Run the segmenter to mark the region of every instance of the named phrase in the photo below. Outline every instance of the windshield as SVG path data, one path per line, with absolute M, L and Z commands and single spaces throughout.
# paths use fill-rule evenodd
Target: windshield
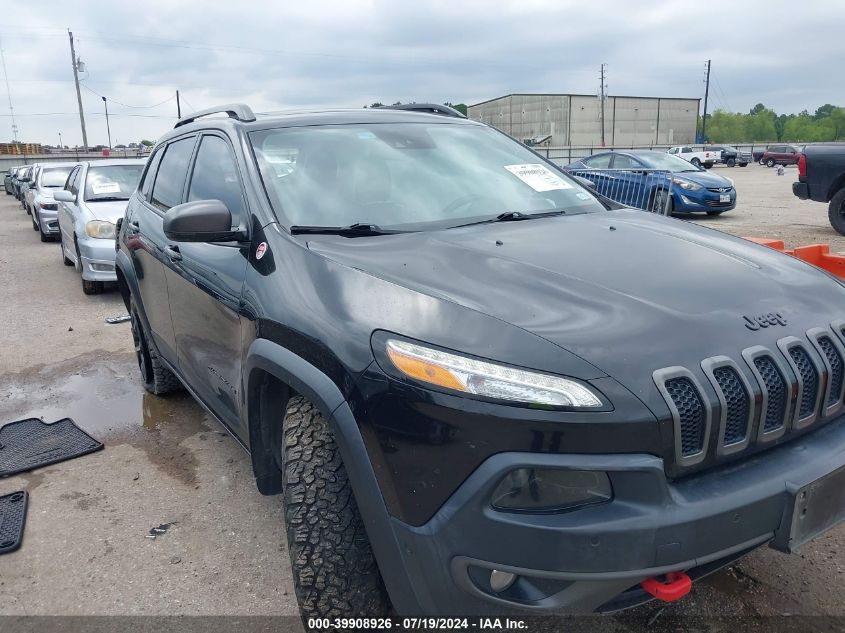
M 137 187 L 144 165 L 132 164 L 125 165 L 92 166 L 88 168 L 84 197 L 85 201 L 110 200 L 127 200 Z
M 64 168 L 57 168 L 43 169 L 41 177 L 41 186 L 54 188 L 63 187 L 72 168 L 70 167 L 66 167 Z
M 637 154 L 635 156 L 650 168 L 671 171 L 671 172 L 694 171 L 702 171 L 702 169 L 697 168 L 689 162 L 676 156 L 665 153 L 656 152 Z
M 266 187 L 277 213 L 296 226 L 342 227 L 360 223 L 396 230 L 417 230 L 455 226 L 509 212 L 532 213 L 555 210 L 577 213 L 605 210 L 592 194 L 518 143 L 492 129 L 476 125 L 441 123 L 405 123 L 397 124 L 361 124 L 264 130 L 250 135 Z

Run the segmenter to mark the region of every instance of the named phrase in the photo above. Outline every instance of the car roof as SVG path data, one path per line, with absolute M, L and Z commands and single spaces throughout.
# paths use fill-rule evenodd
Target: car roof
M 381 108 L 299 110 L 275 112 L 257 113 L 253 121 L 240 121 L 232 118 L 220 116 L 200 118 L 192 122 L 182 124 L 162 137 L 162 141 L 188 132 L 206 129 L 232 129 L 236 127 L 250 131 L 278 128 L 371 123 L 420 123 L 472 125 L 481 126 L 485 124 L 464 118 L 452 117 L 434 113 Z
M 45 169 L 55 168 L 62 167 L 73 167 L 80 163 L 76 162 L 70 162 L 64 161 L 60 162 L 55 162 L 40 163 L 39 166 Z

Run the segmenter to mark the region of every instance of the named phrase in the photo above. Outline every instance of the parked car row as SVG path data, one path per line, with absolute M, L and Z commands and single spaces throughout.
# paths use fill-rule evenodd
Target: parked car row
M 83 292 L 87 294 L 97 294 L 103 291 L 105 282 L 116 282 L 114 241 L 117 220 L 123 216 L 129 197 L 138 185 L 145 159 L 115 159 L 78 162 L 55 162 L 41 163 L 13 168 L 6 173 L 4 183 L 7 195 L 14 195 L 20 202 L 22 207 L 31 217 L 33 230 L 39 232 L 42 242 L 60 241 L 62 262 L 68 266 L 75 266 L 80 275 Z

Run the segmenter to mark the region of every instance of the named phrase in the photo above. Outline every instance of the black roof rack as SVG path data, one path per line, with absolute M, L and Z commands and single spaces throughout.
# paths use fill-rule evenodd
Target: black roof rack
M 180 119 L 174 127 L 174 129 L 192 122 L 199 118 L 215 114 L 225 113 L 231 118 L 243 122 L 252 122 L 257 119 L 250 107 L 244 104 L 227 104 L 198 111 Z
M 459 118 L 466 118 L 466 116 L 459 111 L 449 106 L 439 104 L 427 103 L 411 103 L 407 104 L 402 104 L 378 106 L 379 108 L 423 112 Z

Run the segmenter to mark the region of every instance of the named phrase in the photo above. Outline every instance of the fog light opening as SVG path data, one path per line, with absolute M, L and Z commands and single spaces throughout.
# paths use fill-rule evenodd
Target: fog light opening
M 498 593 L 502 593 L 511 587 L 518 577 L 513 573 L 496 570 L 492 570 L 490 576 L 490 586 L 493 592 Z

